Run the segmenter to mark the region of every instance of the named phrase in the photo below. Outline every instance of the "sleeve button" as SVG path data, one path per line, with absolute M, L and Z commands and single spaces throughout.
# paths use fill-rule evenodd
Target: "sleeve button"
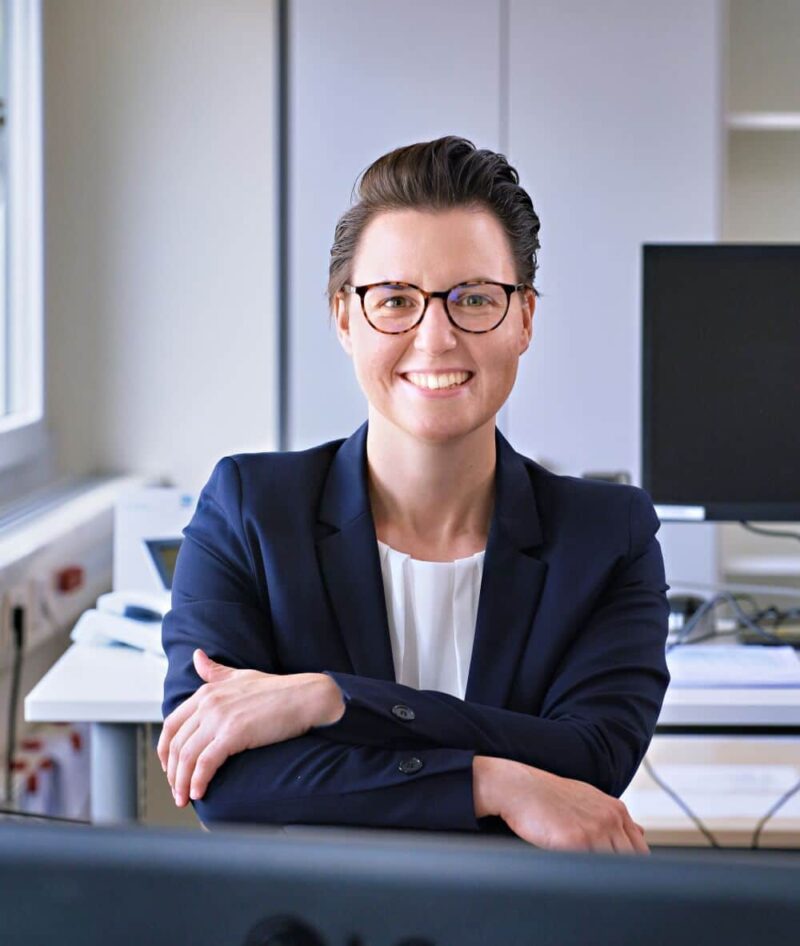
M 392 708 L 391 712 L 400 719 L 409 721 L 415 719 L 415 713 L 411 708 L 403 704 L 397 704 Z
M 401 761 L 398 766 L 399 770 L 405 774 L 412 774 L 420 770 L 423 766 L 422 760 L 417 757 L 410 757 Z

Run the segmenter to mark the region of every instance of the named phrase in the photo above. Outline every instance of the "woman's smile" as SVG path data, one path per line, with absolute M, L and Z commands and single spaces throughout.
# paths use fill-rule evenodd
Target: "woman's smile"
M 442 397 L 451 397 L 457 395 L 468 386 L 474 376 L 474 372 L 457 369 L 449 369 L 445 370 L 420 372 L 400 372 L 401 379 L 422 396 L 435 398 Z

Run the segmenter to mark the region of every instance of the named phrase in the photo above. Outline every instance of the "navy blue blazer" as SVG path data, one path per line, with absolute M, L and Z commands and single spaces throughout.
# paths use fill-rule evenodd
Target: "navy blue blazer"
M 616 797 L 624 791 L 649 745 L 669 679 L 665 657 L 668 609 L 662 552 L 655 536 L 660 524 L 648 494 L 641 488 L 558 475 L 516 452 L 498 430 L 495 502 L 485 556 L 473 650 L 464 700 L 438 691 L 417 689 L 396 683 L 376 536 L 368 497 L 365 423 L 351 436 L 302 451 L 246 453 L 223 457 L 215 466 L 185 530 L 173 577 L 172 607 L 163 620 L 163 643 L 168 659 L 162 710 L 166 717 L 203 683 L 193 668 L 192 653 L 197 646 L 224 664 L 278 673 L 325 672 L 339 685 L 347 708 L 340 720 L 293 739 L 233 755 L 223 764 L 194 808 L 202 822 L 304 823 L 469 831 L 508 830 L 498 817 L 475 819 L 471 765 L 475 754 L 512 759 L 591 784 Z

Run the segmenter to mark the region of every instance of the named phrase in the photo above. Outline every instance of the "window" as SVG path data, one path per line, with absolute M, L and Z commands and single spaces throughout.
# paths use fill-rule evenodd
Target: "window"
M 44 411 L 44 339 L 43 282 L 41 32 L 41 0 L 2 0 L 0 55 L 0 249 L 0 471 L 33 460 L 47 445 Z

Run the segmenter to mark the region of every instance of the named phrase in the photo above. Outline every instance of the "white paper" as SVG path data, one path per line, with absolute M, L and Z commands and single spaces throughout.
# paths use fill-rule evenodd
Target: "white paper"
M 687 644 L 675 647 L 667 653 L 667 663 L 672 678 L 669 686 L 676 687 L 800 687 L 800 661 L 793 647 L 787 646 L 774 646 L 715 644 L 707 645 Z

